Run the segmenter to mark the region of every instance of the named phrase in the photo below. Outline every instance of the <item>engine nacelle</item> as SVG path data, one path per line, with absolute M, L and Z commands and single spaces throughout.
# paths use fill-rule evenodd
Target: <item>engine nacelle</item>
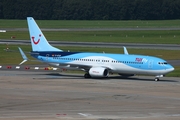
M 90 76 L 93 77 L 108 77 L 109 73 L 108 69 L 101 67 L 92 67 L 89 71 Z

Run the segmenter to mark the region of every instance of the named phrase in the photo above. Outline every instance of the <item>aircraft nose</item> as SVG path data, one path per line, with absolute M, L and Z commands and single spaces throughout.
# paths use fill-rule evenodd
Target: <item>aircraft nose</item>
M 174 67 L 170 65 L 169 64 L 166 68 L 166 70 L 168 73 L 174 71 Z

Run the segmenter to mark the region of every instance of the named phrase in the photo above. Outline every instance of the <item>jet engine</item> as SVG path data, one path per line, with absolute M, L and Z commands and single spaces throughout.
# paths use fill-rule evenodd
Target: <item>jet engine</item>
M 109 73 L 108 69 L 101 67 L 92 67 L 89 71 L 89 75 L 92 77 L 108 77 Z

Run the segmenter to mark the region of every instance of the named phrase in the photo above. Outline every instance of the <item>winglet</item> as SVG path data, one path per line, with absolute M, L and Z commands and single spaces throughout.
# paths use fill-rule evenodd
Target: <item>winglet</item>
M 26 62 L 28 59 L 27 57 L 20 47 L 18 47 L 19 50 L 23 59 L 25 59 L 18 65 L 20 65 Z
M 124 50 L 124 54 L 129 55 L 128 51 L 127 51 L 126 47 L 123 46 Z

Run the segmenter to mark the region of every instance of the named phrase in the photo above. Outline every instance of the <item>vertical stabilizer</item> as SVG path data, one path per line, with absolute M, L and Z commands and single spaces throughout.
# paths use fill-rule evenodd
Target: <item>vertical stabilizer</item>
M 38 26 L 35 21 L 32 17 L 27 17 L 28 26 L 29 30 L 30 38 L 33 52 L 34 51 L 63 51 L 50 45 L 46 39 L 42 32 Z

